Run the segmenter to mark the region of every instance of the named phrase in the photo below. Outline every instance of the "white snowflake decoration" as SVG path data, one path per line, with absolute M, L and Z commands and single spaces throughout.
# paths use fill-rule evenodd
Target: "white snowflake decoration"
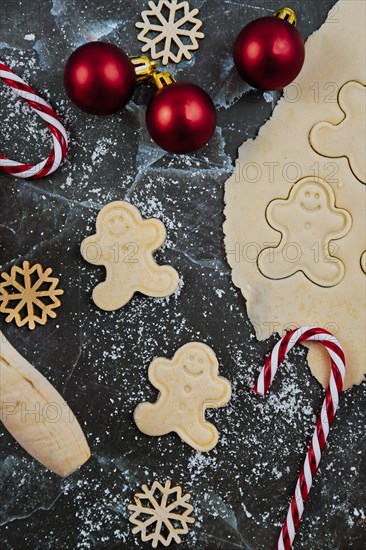
M 162 64 L 167 65 L 170 60 L 175 63 L 179 63 L 183 56 L 189 60 L 192 56 L 190 51 L 199 49 L 197 40 L 204 38 L 203 32 L 198 32 L 203 23 L 195 17 L 200 13 L 198 9 L 191 9 L 187 1 L 179 2 L 176 0 L 159 0 L 158 5 L 151 1 L 148 3 L 150 10 L 143 11 L 141 14 L 143 21 L 136 23 L 136 27 L 143 30 L 138 34 L 138 39 L 146 44 L 142 48 L 142 52 L 146 52 L 150 50 L 150 55 L 153 60 L 162 58 Z
M 187 502 L 190 498 L 190 494 L 182 495 L 182 491 L 181 486 L 171 487 L 171 480 L 166 480 L 164 486 L 155 480 L 150 489 L 146 484 L 142 485 L 142 491 L 134 495 L 135 504 L 131 504 L 127 507 L 133 512 L 129 519 L 132 524 L 136 526 L 132 529 L 133 534 L 141 533 L 141 538 L 143 542 L 151 542 L 153 548 L 156 548 L 159 542 L 167 547 L 174 540 L 178 545 L 181 541 L 180 535 L 188 533 L 188 523 L 194 523 L 195 519 L 189 516 L 194 508 Z

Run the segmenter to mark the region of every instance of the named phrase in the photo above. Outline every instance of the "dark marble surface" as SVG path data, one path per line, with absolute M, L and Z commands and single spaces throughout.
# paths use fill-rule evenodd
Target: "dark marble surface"
M 135 24 L 144 2 L 112 0 L 0 0 L 0 58 L 52 101 L 65 121 L 71 136 L 70 154 L 63 168 L 39 182 L 27 182 L 0 174 L 0 269 L 5 270 L 25 259 L 52 267 L 66 293 L 57 319 L 31 332 L 0 322 L 0 327 L 15 347 L 47 377 L 65 397 L 85 429 L 93 454 L 89 462 L 69 479 L 62 480 L 32 460 L 4 429 L 0 429 L 0 547 L 10 549 L 149 548 L 131 534 L 127 506 L 141 483 L 170 478 L 191 493 L 197 521 L 179 547 L 215 550 L 270 549 L 277 538 L 324 393 L 309 373 L 304 349 L 295 349 L 266 400 L 250 394 L 248 390 L 276 338 L 258 344 L 246 313 L 244 300 L 232 283 L 223 248 L 223 185 L 233 168 L 238 146 L 248 137 L 254 137 L 275 106 L 276 96 L 251 90 L 235 75 L 231 55 L 232 42 L 244 24 L 279 7 L 276 2 L 258 0 L 248 1 L 198 0 L 190 3 L 200 8 L 206 37 L 192 60 L 173 68 L 177 78 L 199 83 L 211 94 L 218 108 L 218 127 L 215 137 L 205 149 L 190 158 L 165 154 L 150 142 L 144 124 L 144 111 L 152 90 L 139 88 L 127 109 L 111 118 L 94 118 L 83 114 L 71 106 L 62 87 L 63 66 L 71 51 L 89 39 L 104 39 L 120 45 L 131 54 L 140 51 Z M 110 313 L 99 311 L 91 300 L 91 290 L 103 277 L 103 270 L 85 263 L 79 253 L 80 240 L 93 232 L 96 214 L 103 205 L 114 199 L 128 199 L 141 209 L 143 215 L 159 217 L 167 226 L 168 242 L 157 255 L 159 262 L 172 263 L 184 281 L 176 296 L 155 300 L 138 295 L 121 311 Z M 222 434 L 218 446 L 208 454 L 197 453 L 173 435 L 151 439 L 140 433 L 132 420 L 132 411 L 141 400 L 155 400 L 156 392 L 147 381 L 147 367 L 154 356 L 171 357 L 178 347 L 195 339 L 211 345 L 220 360 L 220 372 L 233 383 L 233 397 L 228 407 L 209 414 Z M 295 545 L 298 550 L 362 550 L 366 545 L 366 515 L 364 414 L 366 394 L 365 383 L 344 394 Z M 50 139 L 42 124 L 4 86 L 0 85 L 1 151 L 19 159 L 37 160 L 48 153 Z M 305 37 L 320 26 L 334 1 L 305 1 L 290 2 L 299 14 L 299 28 Z

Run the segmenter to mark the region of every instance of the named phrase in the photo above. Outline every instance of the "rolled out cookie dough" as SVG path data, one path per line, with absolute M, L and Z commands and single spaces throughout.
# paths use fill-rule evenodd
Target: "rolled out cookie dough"
M 364 140 L 358 138 L 365 133 L 366 107 L 366 86 L 358 82 L 352 81 L 347 83 L 339 90 L 338 97 L 338 103 L 340 108 L 340 112 L 343 116 L 340 122 L 336 121 L 332 122 L 324 121 L 320 122 L 313 127 L 310 133 L 310 143 L 314 150 L 325 157 L 335 158 L 346 157 L 353 173 L 361 182 L 366 183 L 366 168 Z
M 361 116 L 357 118 L 366 84 L 366 38 L 364 30 L 366 3 L 355 0 L 342 0 L 333 7 L 324 25 L 307 40 L 305 64 L 296 82 L 287 87 L 271 118 L 261 129 L 256 139 L 247 141 L 240 147 L 235 172 L 226 183 L 225 200 L 225 244 L 234 284 L 240 288 L 247 301 L 247 311 L 259 340 L 267 339 L 273 333 L 282 333 L 298 326 L 315 325 L 328 329 L 336 335 L 345 350 L 346 360 L 345 389 L 362 381 L 366 372 L 365 346 L 366 320 L 365 264 L 366 232 L 365 212 L 366 192 L 364 177 L 366 160 L 365 119 Z M 310 343 L 308 359 L 312 373 L 326 387 L 329 381 L 329 358 L 318 344 Z

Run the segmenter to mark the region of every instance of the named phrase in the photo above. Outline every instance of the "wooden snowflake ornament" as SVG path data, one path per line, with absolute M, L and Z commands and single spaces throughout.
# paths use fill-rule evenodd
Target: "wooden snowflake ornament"
M 142 485 L 142 491 L 134 495 L 135 504 L 131 504 L 127 507 L 134 513 L 130 516 L 129 521 L 135 526 L 132 530 L 133 534 L 141 533 L 141 538 L 144 543 L 150 541 L 153 548 L 157 548 L 158 542 L 167 547 L 173 541 L 179 544 L 181 541 L 180 535 L 188 533 L 188 524 L 194 523 L 195 519 L 189 515 L 193 512 L 193 506 L 187 503 L 190 498 L 190 494 L 182 495 L 182 491 L 181 486 L 171 487 L 171 481 L 167 479 L 164 486 L 155 480 L 150 489 L 146 484 Z
M 24 261 L 22 267 L 14 266 L 11 269 L 10 274 L 4 272 L 0 275 L 5 281 L 0 283 L 0 313 L 8 314 L 5 320 L 8 323 L 14 320 L 19 328 L 27 324 L 32 331 L 36 326 L 36 323 L 43 325 L 47 322 L 48 317 L 55 318 L 57 315 L 54 309 L 58 308 L 61 304 L 60 300 L 56 297 L 64 294 L 63 290 L 57 288 L 60 279 L 51 277 L 52 269 L 48 268 L 44 270 L 40 264 L 36 264 L 31 267 L 29 261 Z
M 139 40 L 146 43 L 142 48 L 142 52 L 150 51 L 151 58 L 155 60 L 162 58 L 162 64 L 167 65 L 170 60 L 175 63 L 179 63 L 183 56 L 189 60 L 192 56 L 190 52 L 199 48 L 198 39 L 204 38 L 204 34 L 198 30 L 202 27 L 202 22 L 196 17 L 199 13 L 199 9 L 191 9 L 187 1 L 169 0 L 160 0 L 156 5 L 152 0 L 148 3 L 150 10 L 142 11 L 141 16 L 144 22 L 137 22 L 135 27 L 142 29 L 138 36 Z

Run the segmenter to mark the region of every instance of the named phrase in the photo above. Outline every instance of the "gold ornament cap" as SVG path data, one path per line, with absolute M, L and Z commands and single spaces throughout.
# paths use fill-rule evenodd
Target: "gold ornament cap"
M 151 77 L 153 84 L 157 90 L 161 89 L 167 86 L 176 82 L 175 78 L 173 77 L 171 73 L 163 71 L 154 71 Z
M 155 61 L 150 60 L 147 56 L 141 55 L 143 56 L 130 56 L 130 60 L 134 66 L 135 71 L 136 75 L 136 82 L 139 83 L 144 81 L 150 78 L 156 69 L 159 64 Z
M 286 21 L 293 26 L 296 26 L 297 19 L 296 14 L 291 8 L 287 7 L 283 7 L 275 12 L 274 16 L 284 20 Z

